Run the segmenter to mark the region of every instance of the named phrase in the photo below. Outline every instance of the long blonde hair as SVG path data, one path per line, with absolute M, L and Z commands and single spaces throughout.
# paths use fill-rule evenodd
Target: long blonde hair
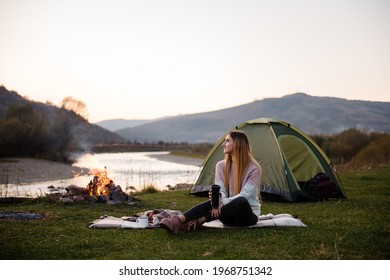
M 238 130 L 234 130 L 228 134 L 232 138 L 234 146 L 232 154 L 225 154 L 225 164 L 224 181 L 227 190 L 229 193 L 229 181 L 232 163 L 235 161 L 234 167 L 234 171 L 233 186 L 234 195 L 238 194 L 241 190 L 242 183 L 243 177 L 244 172 L 250 162 L 252 162 L 260 168 L 259 164 L 257 162 L 254 158 L 251 152 L 251 149 L 247 135 L 242 131 Z

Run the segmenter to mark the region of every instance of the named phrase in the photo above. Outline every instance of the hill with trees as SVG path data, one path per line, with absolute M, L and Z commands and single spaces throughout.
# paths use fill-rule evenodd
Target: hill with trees
M 60 107 L 49 104 L 31 101 L 21 96 L 16 92 L 7 90 L 4 86 L 0 86 L 0 157 L 13 156 L 32 156 L 61 161 L 68 161 L 70 154 L 76 151 L 84 151 L 97 144 L 120 143 L 124 141 L 121 137 L 99 126 L 90 123 L 81 115 L 74 111 L 75 107 L 72 110 L 66 107 L 70 105 L 78 105 L 77 100 L 69 99 Z

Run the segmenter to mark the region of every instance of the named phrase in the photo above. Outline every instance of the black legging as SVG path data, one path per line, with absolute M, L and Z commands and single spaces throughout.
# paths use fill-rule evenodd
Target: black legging
M 258 220 L 258 218 L 253 212 L 246 198 L 241 196 L 236 198 L 229 203 L 221 207 L 221 213 L 219 219 L 222 223 L 227 225 L 234 226 L 250 226 L 256 224 Z M 212 207 L 209 199 L 208 201 L 207 201 L 202 203 L 195 206 L 184 213 L 185 218 L 186 216 L 186 221 L 196 220 L 204 216 L 206 218 L 206 222 L 216 219 L 211 216 Z

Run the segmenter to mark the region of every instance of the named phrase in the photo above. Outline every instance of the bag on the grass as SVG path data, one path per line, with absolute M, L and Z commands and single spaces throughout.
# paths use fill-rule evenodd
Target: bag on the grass
M 301 188 L 305 192 L 314 199 L 327 199 L 332 196 L 336 189 L 336 185 L 335 184 L 327 174 L 323 173 L 318 173 L 311 179 L 303 184 Z

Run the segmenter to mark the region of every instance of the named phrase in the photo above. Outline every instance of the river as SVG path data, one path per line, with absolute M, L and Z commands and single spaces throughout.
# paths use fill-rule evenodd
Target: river
M 181 183 L 192 184 L 194 183 L 201 169 L 201 166 L 190 163 L 178 163 L 161 160 L 158 157 L 166 155 L 170 152 L 130 152 L 126 153 L 112 153 L 90 154 L 84 154 L 78 157 L 73 165 L 79 167 L 91 169 L 102 170 L 106 169 L 109 178 L 113 180 L 116 185 L 120 185 L 124 191 L 129 191 L 131 186 L 138 191 L 145 187 L 151 185 L 160 190 L 167 190 L 167 185 L 174 186 Z M 90 174 L 81 174 L 80 176 L 70 179 L 68 179 L 31 183 L 24 185 L 10 185 L 7 190 L 8 196 L 25 196 L 36 197 L 58 190 L 64 192 L 65 187 L 73 184 L 85 188 L 94 176 Z

